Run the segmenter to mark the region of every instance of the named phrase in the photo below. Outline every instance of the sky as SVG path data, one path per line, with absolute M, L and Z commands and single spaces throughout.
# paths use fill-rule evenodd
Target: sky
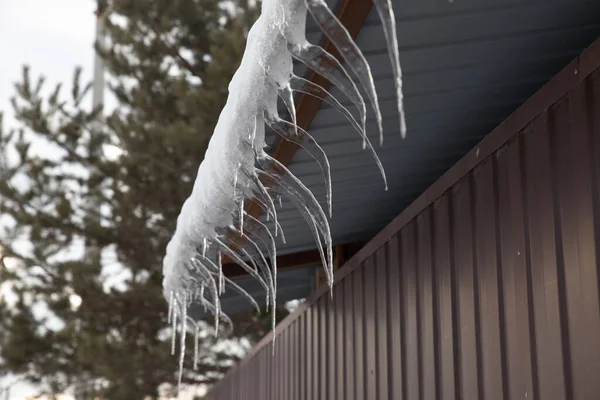
M 93 48 L 95 29 L 95 0 L 0 0 L 0 109 L 4 114 L 4 128 L 12 127 L 14 120 L 9 100 L 14 95 L 13 82 L 20 80 L 22 64 L 28 64 L 31 68 L 31 77 L 37 77 L 40 73 L 45 76 L 49 88 L 60 82 L 64 82 L 68 90 L 75 66 L 81 66 L 83 70 L 82 78 L 84 82 L 89 81 L 92 75 L 94 53 Z M 36 393 L 36 389 L 26 384 L 17 384 L 10 389 L 10 400 L 23 400 Z M 0 380 L 0 388 L 16 380 L 13 376 Z M 5 400 L 5 393 L 0 393 L 0 399 Z
M 95 28 L 95 0 L 1 0 L 0 5 L 0 77 L 0 108 L 5 114 L 5 124 L 10 126 L 12 120 L 11 116 L 9 98 L 14 94 L 13 83 L 20 79 L 22 64 L 28 64 L 31 68 L 32 77 L 41 73 L 46 76 L 49 88 L 62 81 L 69 88 L 75 66 L 82 66 L 84 81 L 91 80 L 94 54 L 93 47 Z

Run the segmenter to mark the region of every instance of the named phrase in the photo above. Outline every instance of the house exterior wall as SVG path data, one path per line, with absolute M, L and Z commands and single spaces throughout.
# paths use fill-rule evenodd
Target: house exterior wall
M 270 336 L 264 339 L 243 362 L 214 387 L 206 398 L 213 399 L 560 399 L 600 399 L 600 286 L 599 275 L 600 223 L 600 42 L 596 42 L 497 128 L 359 252 L 337 273 L 332 298 L 326 288 L 320 289 L 278 327 L 273 349 Z

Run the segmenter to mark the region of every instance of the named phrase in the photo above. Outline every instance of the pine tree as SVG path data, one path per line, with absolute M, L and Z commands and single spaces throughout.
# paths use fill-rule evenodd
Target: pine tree
M 166 319 L 166 303 L 161 291 L 162 259 L 183 202 L 191 191 L 193 180 L 226 97 L 227 85 L 241 58 L 248 28 L 258 13 L 247 1 L 225 2 L 218 0 L 113 0 L 107 3 L 109 15 L 107 26 L 109 45 L 102 53 L 112 77 L 111 90 L 119 104 L 106 118 L 101 131 L 91 129 L 101 110 L 88 110 L 89 86 L 81 83 L 81 70 L 77 68 L 67 96 L 59 83 L 48 95 L 44 77 L 34 79 L 26 66 L 12 102 L 18 126 L 3 130 L 0 117 L 0 215 L 6 226 L 0 234 L 1 283 L 11 287 L 16 299 L 0 301 L 0 373 L 20 374 L 54 394 L 82 381 L 91 384 L 91 394 L 110 399 L 156 398 L 161 384 L 175 384 L 177 361 L 170 353 L 170 335 Z M 233 331 L 229 337 L 213 338 L 210 325 L 204 325 L 199 371 L 191 371 L 191 357 L 186 357 L 184 383 L 212 383 L 240 357 L 234 351 L 213 349 L 216 343 L 226 339 L 248 347 L 270 328 L 269 316 L 244 315 L 237 318 L 253 325 L 252 331 Z M 107 264 L 123 265 L 125 278 L 120 287 L 106 288 Z M 85 245 L 101 248 L 105 257 L 85 258 L 80 250 Z M 107 260 L 106 254 L 115 254 L 117 259 Z M 108 157 L 110 149 L 119 157 Z M 72 303 L 79 295 L 82 304 Z M 29 249 L 16 244 L 29 243 Z

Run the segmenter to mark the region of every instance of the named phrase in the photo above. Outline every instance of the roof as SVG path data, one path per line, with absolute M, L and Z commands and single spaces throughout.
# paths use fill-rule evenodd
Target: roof
M 596 0 L 473 0 L 449 1 L 394 0 L 401 62 L 404 75 L 404 92 L 408 132 L 406 140 L 401 139 L 390 63 L 379 17 L 374 9 L 370 11 L 356 41 L 371 65 L 378 92 L 384 123 L 384 146 L 376 149 L 387 173 L 389 190 L 385 191 L 376 165 L 369 154 L 362 150 L 360 138 L 343 117 L 328 106 L 321 105 L 308 131 L 324 149 L 330 160 L 333 186 L 333 217 L 330 222 L 334 244 L 369 240 L 386 225 L 470 149 L 595 39 L 600 36 L 600 3 Z M 278 246 L 278 254 L 290 254 L 316 248 L 311 232 L 298 211 L 284 201 L 278 216 L 288 242 Z M 325 208 L 325 185 L 319 166 L 307 153 L 298 151 L 288 167 L 316 196 Z M 297 270 L 281 270 L 278 293 L 284 298 L 288 292 L 304 297 L 314 288 L 314 280 L 299 278 Z M 368 117 L 368 131 L 376 144 L 377 131 L 372 113 Z M 319 43 L 314 25 L 308 25 L 309 41 Z M 346 105 L 350 102 L 335 88 L 331 93 Z M 238 303 L 230 308 L 224 304 L 224 311 L 236 311 Z M 303 268 L 314 271 L 315 265 Z

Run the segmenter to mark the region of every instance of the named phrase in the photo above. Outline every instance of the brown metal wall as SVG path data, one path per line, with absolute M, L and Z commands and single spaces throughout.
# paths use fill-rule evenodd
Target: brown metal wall
M 273 356 L 269 337 L 211 392 L 210 399 L 518 399 L 600 399 L 600 326 L 598 253 L 600 246 L 600 74 L 600 46 L 598 41 L 515 113 L 363 249 L 339 273 L 332 297 L 323 289 L 279 326 Z

